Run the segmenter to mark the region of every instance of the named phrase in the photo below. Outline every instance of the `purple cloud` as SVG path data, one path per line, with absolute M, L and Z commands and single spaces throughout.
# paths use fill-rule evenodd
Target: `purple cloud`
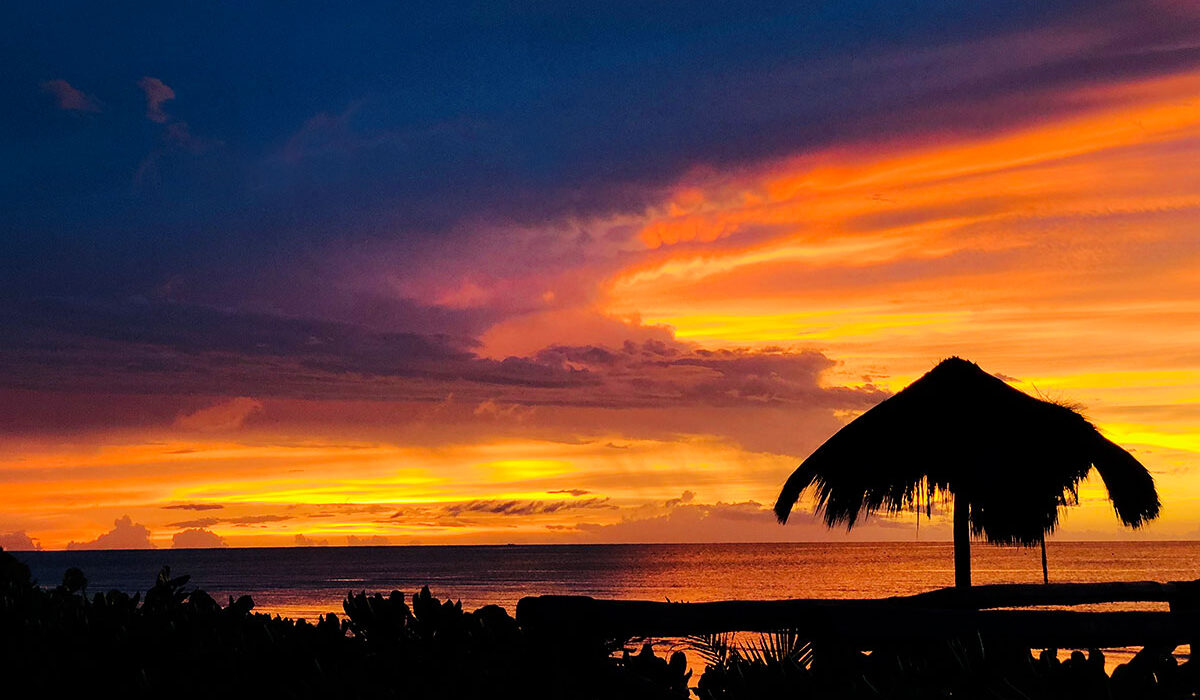
M 142 89 L 145 95 L 147 105 L 146 110 L 146 117 L 157 123 L 166 123 L 170 118 L 163 108 L 163 103 L 175 98 L 174 90 L 157 78 L 146 76 L 138 81 L 138 87 Z
M 613 509 L 617 507 L 607 503 L 608 498 L 593 498 L 580 501 L 530 501 L 508 500 L 480 500 L 450 505 L 444 509 L 447 514 L 455 516 L 464 513 L 487 513 L 501 515 L 516 515 L 520 516 L 548 514 L 571 510 L 590 509 Z
M 95 98 L 79 90 L 63 79 L 56 79 L 42 83 L 41 88 L 46 92 L 54 96 L 60 109 L 71 111 L 96 113 L 102 111 L 101 105 Z
M 471 339 L 381 331 L 355 325 L 171 304 L 137 303 L 102 304 L 48 300 L 13 304 L 0 312 L 0 389 L 15 398 L 0 404 L 0 432 L 37 432 L 52 424 L 58 432 L 114 425 L 145 425 L 149 417 L 204 416 L 208 424 L 232 431 L 242 411 L 208 411 L 216 406 L 257 410 L 249 400 L 231 404 L 238 397 L 254 397 L 276 421 L 308 420 L 324 409 L 315 404 L 301 412 L 288 402 L 370 401 L 374 406 L 421 403 L 438 413 L 439 431 L 452 432 L 485 423 L 488 432 L 563 430 L 563 410 L 640 409 L 661 411 L 653 422 L 626 412 L 593 413 L 587 420 L 595 429 L 622 430 L 645 437 L 651 424 L 662 434 L 707 432 L 737 436 L 742 444 L 786 451 L 812 446 L 795 443 L 796 430 L 782 428 L 806 410 L 806 431 L 824 432 L 822 421 L 834 427 L 833 410 L 863 411 L 888 395 L 874 387 L 825 387 L 820 378 L 835 362 L 820 352 L 776 349 L 731 349 L 709 352 L 684 343 L 651 340 L 614 346 L 555 346 L 524 356 L 498 360 L 477 355 Z M 88 396 L 139 396 L 137 407 L 104 400 L 114 407 L 108 423 L 66 409 L 66 399 L 56 399 L 63 385 Z M 395 416 L 396 426 L 413 426 L 418 417 L 409 410 Z M 356 419 L 360 425 L 375 424 L 382 414 L 375 410 Z M 429 430 L 408 435 L 409 440 L 427 440 Z M 762 409 L 749 418 L 744 408 Z
M 262 403 L 250 397 L 243 396 L 230 399 L 178 417 L 174 423 L 179 428 L 192 431 L 207 432 L 227 431 L 241 428 L 247 419 L 263 410 Z
M 236 526 L 246 526 L 271 522 L 278 522 L 292 519 L 291 516 L 281 515 L 268 515 L 257 515 L 223 519 L 222 522 L 228 522 Z
M 782 527 L 774 519 L 770 507 L 756 501 L 701 503 L 682 503 L 674 498 L 663 512 L 651 512 L 626 518 L 611 524 L 580 522 L 575 529 L 594 542 L 776 542 L 821 541 L 835 539 L 862 541 L 911 540 L 915 532 L 914 523 L 910 520 L 874 517 L 852 533 L 838 530 L 828 530 L 822 522 L 810 512 L 798 512 L 798 519 Z M 944 540 L 950 535 L 945 520 L 921 525 L 921 539 Z
M 215 518 L 202 518 L 198 519 L 177 522 L 166 524 L 170 528 L 206 528 L 223 521 L 221 519 Z

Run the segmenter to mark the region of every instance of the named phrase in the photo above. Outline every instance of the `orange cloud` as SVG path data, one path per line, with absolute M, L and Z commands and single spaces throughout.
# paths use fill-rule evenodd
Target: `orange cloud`
M 172 538 L 172 547 L 178 549 L 199 549 L 218 548 L 227 546 L 224 540 L 216 534 L 204 528 L 190 528 L 174 534 Z
M 795 463 L 853 414 L 919 375 L 941 357 L 959 353 L 1021 380 L 1023 389 L 1086 403 L 1090 417 L 1152 467 L 1167 506 L 1148 536 L 1179 537 L 1196 530 L 1200 417 L 1200 252 L 1195 234 L 1200 185 L 1200 74 L 1100 86 L 1052 98 L 1043 117 L 1010 129 L 825 149 L 729 170 L 698 170 L 642 216 L 605 217 L 576 267 L 489 285 L 466 278 L 438 293 L 448 306 L 469 307 L 513 295 L 532 300 L 482 335 L 482 346 L 324 324 L 308 329 L 286 322 L 260 339 L 275 355 L 238 353 L 244 343 L 216 343 L 227 318 L 203 316 L 204 344 L 145 309 L 119 313 L 113 324 L 143 323 L 178 342 L 136 350 L 152 370 L 165 352 L 195 373 L 151 375 L 120 386 L 131 392 L 168 386 L 192 397 L 187 403 L 149 402 L 127 423 L 90 420 L 97 411 L 56 405 L 37 409 L 44 416 L 88 414 L 71 440 L 17 433 L 3 436 L 0 479 L 5 488 L 2 528 L 56 549 L 83 539 L 88 546 L 221 541 L 233 546 L 339 543 L 622 541 L 835 537 L 821 528 L 777 529 L 764 508 Z M 112 377 L 129 380 L 129 349 L 112 337 L 60 344 L 87 388 L 107 388 Z M 1120 537 L 1102 500 L 1090 501 L 1070 513 L 1063 537 Z M 225 381 L 206 406 L 197 397 L 214 375 Z M 912 535 L 883 521 L 875 537 Z M 35 387 L 61 383 L 61 366 Z
M 115 520 L 113 529 L 98 536 L 94 540 L 83 542 L 68 542 L 66 549 L 71 550 L 108 550 L 131 549 L 154 549 L 149 529 L 140 524 L 135 524 L 129 515 L 125 515 Z
M 1099 86 L 1055 97 L 1053 109 L 1036 122 L 1005 131 L 832 149 L 714 176 L 699 193 L 693 180 L 684 185 L 687 206 L 671 200 L 650 211 L 640 234 L 648 252 L 609 279 L 605 312 L 639 313 L 646 323 L 669 325 L 679 338 L 714 346 L 814 346 L 844 362 L 827 377 L 832 381 L 871 380 L 896 390 L 949 354 L 963 354 L 998 370 L 1024 377 L 1028 389 L 1083 402 L 1114 439 L 1136 450 L 1158 475 L 1167 505 L 1164 527 L 1183 532 L 1200 488 L 1185 468 L 1200 458 L 1200 414 L 1188 408 L 1200 405 L 1200 365 L 1193 350 L 1200 341 L 1200 251 L 1194 225 L 1200 206 L 1200 73 Z
M 882 366 L 906 375 L 949 353 L 962 352 L 1017 373 L 1036 368 L 1038 361 L 1112 365 L 1120 356 L 1150 360 L 1156 369 L 1178 365 L 1197 331 L 1183 320 L 1197 311 L 1199 257 L 1191 224 L 1200 205 L 1200 74 L 1185 75 L 1088 89 L 1060 101 L 1075 109 L 1008 132 L 816 152 L 715 178 L 703 194 L 688 193 L 688 208 L 669 203 L 651 212 L 642 232 L 649 250 L 644 260 L 611 277 L 604 309 L 613 314 L 638 312 L 647 323 L 670 325 L 678 337 L 708 344 L 800 343 L 816 345 L 849 362 L 844 376 Z M 729 239 L 711 250 L 694 243 Z

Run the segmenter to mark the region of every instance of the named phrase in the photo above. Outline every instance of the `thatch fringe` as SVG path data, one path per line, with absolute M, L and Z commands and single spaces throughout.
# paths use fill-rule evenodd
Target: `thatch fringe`
M 1103 436 L 1088 420 L 1066 405 L 1029 396 L 967 361 L 956 357 L 945 360 L 924 376 L 846 425 L 810 455 L 786 481 L 773 510 L 782 524 L 803 492 L 813 490 L 817 511 L 827 526 L 853 528 L 861 516 L 879 512 L 894 513 L 924 508 L 929 515 L 934 497 L 969 499 L 971 533 L 993 543 L 1035 546 L 1058 527 L 1062 509 L 1078 502 L 1078 486 L 1094 466 L 1105 485 L 1119 520 L 1137 528 L 1159 515 L 1160 503 L 1151 474 L 1129 453 Z

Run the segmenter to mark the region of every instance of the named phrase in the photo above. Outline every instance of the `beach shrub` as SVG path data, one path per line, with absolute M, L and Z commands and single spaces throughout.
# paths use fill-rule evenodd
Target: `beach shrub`
M 38 586 L 23 563 L 0 549 L 0 673 L 7 697 L 242 698 L 488 698 L 675 699 L 688 697 L 690 676 L 682 652 L 661 659 L 648 643 L 629 648 L 628 640 L 601 639 L 584 625 L 568 625 L 549 639 L 530 635 L 503 609 L 493 605 L 466 612 L 460 603 L 439 600 L 426 587 L 414 595 L 348 593 L 342 615 L 324 614 L 313 623 L 257 613 L 249 595 L 221 603 L 164 567 L 145 594 L 90 591 L 85 573 L 71 568 L 54 588 Z M 691 638 L 691 647 L 706 664 L 695 691 L 701 699 L 923 700 L 927 698 L 986 698 L 992 700 L 1172 700 L 1197 697 L 1197 662 L 1176 663 L 1168 647 L 1147 647 L 1108 676 L 1101 652 L 1075 652 L 1063 662 L 1055 650 L 1032 651 L 969 636 L 944 642 L 895 645 L 864 653 L 830 641 L 806 639 L 797 632 L 779 632 L 737 645 L 730 634 Z
M 786 697 L 804 697 L 813 691 L 812 656 L 812 645 L 793 632 L 783 631 L 759 636 L 756 642 L 736 644 L 732 633 L 693 636 L 688 638 L 688 644 L 707 665 L 697 685 L 697 695 L 704 700 L 731 699 L 749 697 L 779 698 Z
M 650 653 L 614 660 L 606 647 L 530 641 L 504 609 L 489 605 L 468 613 L 458 602 L 440 601 L 426 587 L 410 598 L 396 590 L 387 595 L 350 593 L 343 604 L 344 618 L 328 613 L 312 623 L 253 612 L 254 602 L 248 595 L 220 603 L 202 590 L 188 588 L 188 576 L 173 576 L 166 566 L 143 596 L 114 590 L 88 595 L 86 575 L 78 569 L 68 569 L 61 584 L 50 590 L 37 586 L 25 565 L 0 549 L 0 674 L 9 697 L 225 698 L 669 698 L 687 694 L 682 657 L 668 662 Z
M 1034 656 L 1029 649 L 989 642 L 977 636 L 945 641 L 878 648 L 866 654 L 829 641 L 804 640 L 792 631 L 761 636 L 757 642 L 736 644 L 731 634 L 690 637 L 689 644 L 706 664 L 695 691 L 702 700 L 726 700 L 791 698 L 817 700 L 922 700 L 934 698 L 984 698 L 990 700 L 1176 700 L 1199 697 L 1195 661 L 1177 665 L 1169 647 L 1146 647 L 1128 663 L 1117 667 L 1110 678 L 1105 671 L 1104 655 L 1098 650 L 1074 651 L 1066 661 L 1059 661 L 1057 650 L 1047 649 Z

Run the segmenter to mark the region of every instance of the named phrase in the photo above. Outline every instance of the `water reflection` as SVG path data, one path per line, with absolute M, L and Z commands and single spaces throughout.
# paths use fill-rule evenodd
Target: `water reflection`
M 163 564 L 191 575 L 193 584 L 217 596 L 251 594 L 259 611 L 314 618 L 319 613 L 339 610 L 347 590 L 412 592 L 427 584 L 440 596 L 461 599 L 468 609 L 495 602 L 512 612 L 521 596 L 545 594 L 572 594 L 598 597 L 700 602 L 725 599 L 850 598 L 905 595 L 953 584 L 951 543 L 789 543 L 783 544 L 362 547 L 136 551 L 132 552 L 32 552 L 19 554 L 43 583 L 60 581 L 63 570 L 74 565 L 86 571 L 93 590 L 144 591 Z M 1052 543 L 1050 577 L 1055 581 L 1178 580 L 1200 578 L 1200 544 L 1187 542 L 1131 543 Z M 977 583 L 1040 582 L 1038 550 L 978 546 L 974 569 Z

